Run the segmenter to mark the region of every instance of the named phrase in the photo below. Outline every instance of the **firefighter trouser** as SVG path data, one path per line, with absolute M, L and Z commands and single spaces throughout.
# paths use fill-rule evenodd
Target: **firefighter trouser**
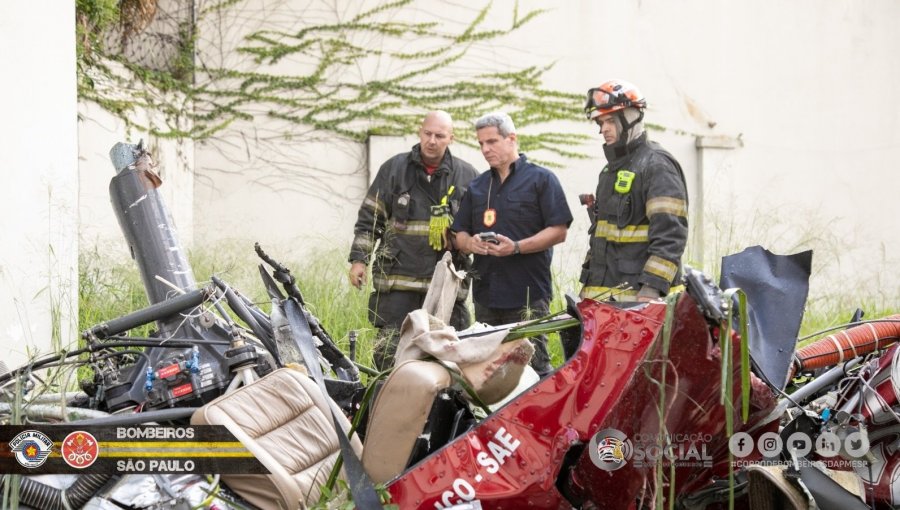
M 371 294 L 369 301 L 369 321 L 379 330 L 373 351 L 373 363 L 378 370 L 382 371 L 392 367 L 399 339 L 399 330 L 404 320 L 409 313 L 422 307 L 425 297 L 424 293 L 405 291 L 377 292 Z M 456 301 L 450 318 L 449 325 L 460 331 L 468 328 L 471 323 L 470 313 L 464 301 Z
M 527 307 L 512 309 L 500 309 L 485 307 L 475 301 L 475 315 L 476 321 L 495 326 L 520 322 L 529 317 L 535 319 L 549 315 L 549 303 L 546 298 L 532 303 Z M 547 344 L 547 338 L 544 334 L 529 339 L 536 350 L 530 364 L 539 375 L 544 376 L 553 370 L 550 360 Z

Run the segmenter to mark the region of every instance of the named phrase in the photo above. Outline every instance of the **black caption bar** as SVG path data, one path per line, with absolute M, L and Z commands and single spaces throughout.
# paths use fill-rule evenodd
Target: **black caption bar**
M 259 474 L 269 474 L 268 470 L 223 426 L 212 425 L 172 426 L 95 426 L 46 425 L 12 426 L 0 426 L 0 473 L 18 474 L 137 473 Z

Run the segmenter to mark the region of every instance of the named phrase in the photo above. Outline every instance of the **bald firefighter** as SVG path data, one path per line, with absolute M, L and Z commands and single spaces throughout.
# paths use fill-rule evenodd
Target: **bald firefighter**
M 421 308 L 436 265 L 448 249 L 454 253 L 454 263 L 458 269 L 466 269 L 471 265 L 468 257 L 455 250 L 448 230 L 461 199 L 477 172 L 470 164 L 452 155 L 448 147 L 453 141 L 452 117 L 444 111 L 433 111 L 426 115 L 418 132 L 420 141 L 411 151 L 393 156 L 381 166 L 359 210 L 349 260 L 351 264 L 349 278 L 351 284 L 360 289 L 366 281 L 368 264 L 372 261 L 372 277 L 374 290 L 369 299 L 369 320 L 379 331 L 372 359 L 378 369 L 383 370 L 392 366 L 398 340 L 397 333 L 408 312 Z M 464 285 L 457 297 L 450 322 L 458 331 L 470 325 L 470 315 L 465 304 L 469 285 Z

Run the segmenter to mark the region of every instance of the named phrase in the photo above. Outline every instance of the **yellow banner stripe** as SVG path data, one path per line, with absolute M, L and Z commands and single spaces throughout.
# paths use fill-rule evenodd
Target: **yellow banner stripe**
M 649 258 L 644 267 L 644 271 L 664 279 L 670 282 L 674 279 L 678 269 L 677 265 L 660 257 L 654 255 Z
M 139 457 L 155 456 L 166 457 L 226 457 L 233 458 L 254 457 L 248 450 L 219 450 L 212 452 L 208 450 L 196 450 L 188 451 L 166 450 L 140 449 L 106 449 L 100 448 L 100 457 L 128 457 L 132 456 Z M 50 453 L 50 457 L 57 458 L 61 457 L 61 452 L 55 451 Z
M 239 452 L 224 451 L 218 452 L 203 451 L 195 452 L 184 452 L 168 450 L 158 451 L 112 451 L 100 449 L 99 458 L 116 458 L 139 457 L 186 458 L 195 458 L 199 457 L 206 458 L 253 458 L 254 456 L 251 452 L 247 451 Z
M 244 448 L 243 444 L 238 441 L 225 441 L 219 442 L 215 441 L 197 442 L 186 441 L 182 442 L 172 441 L 100 441 L 98 443 L 101 448 L 178 448 Z
M 596 226 L 595 237 L 603 238 L 610 242 L 625 243 L 644 243 L 649 242 L 649 225 L 629 225 L 621 229 L 614 225 L 603 220 L 598 220 Z
M 682 217 L 687 217 L 687 206 L 685 200 L 672 197 L 656 197 L 648 200 L 646 206 L 646 213 L 648 217 L 661 213 L 670 214 Z
M 167 442 L 145 441 L 141 442 L 127 441 L 99 441 L 100 457 L 210 457 L 249 458 L 254 456 L 239 441 L 228 442 Z M 50 456 L 60 458 L 61 442 L 54 442 L 55 447 Z
M 235 452 L 239 453 L 247 451 L 245 447 L 225 448 L 216 448 L 212 449 L 208 448 L 154 448 L 150 446 L 145 447 L 130 447 L 124 448 L 120 447 L 116 448 L 101 448 L 102 451 L 131 452 L 153 451 L 154 452 L 205 452 L 209 451 L 222 452 Z

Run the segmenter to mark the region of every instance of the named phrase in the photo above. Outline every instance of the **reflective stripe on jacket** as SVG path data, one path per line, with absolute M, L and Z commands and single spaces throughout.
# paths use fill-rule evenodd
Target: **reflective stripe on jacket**
M 687 216 L 688 208 L 687 191 L 681 167 L 673 157 L 656 143 L 647 141 L 645 134 L 628 145 L 625 155 L 613 161 L 600 173 L 594 206 L 595 222 L 590 229 L 590 247 L 580 280 L 585 286 L 612 288 L 627 282 L 635 292 L 645 284 L 667 294 L 674 281 L 680 280 L 681 257 L 686 245 L 688 229 Z M 635 175 L 619 174 L 623 171 L 631 172 Z M 616 190 L 617 179 L 620 185 Z

